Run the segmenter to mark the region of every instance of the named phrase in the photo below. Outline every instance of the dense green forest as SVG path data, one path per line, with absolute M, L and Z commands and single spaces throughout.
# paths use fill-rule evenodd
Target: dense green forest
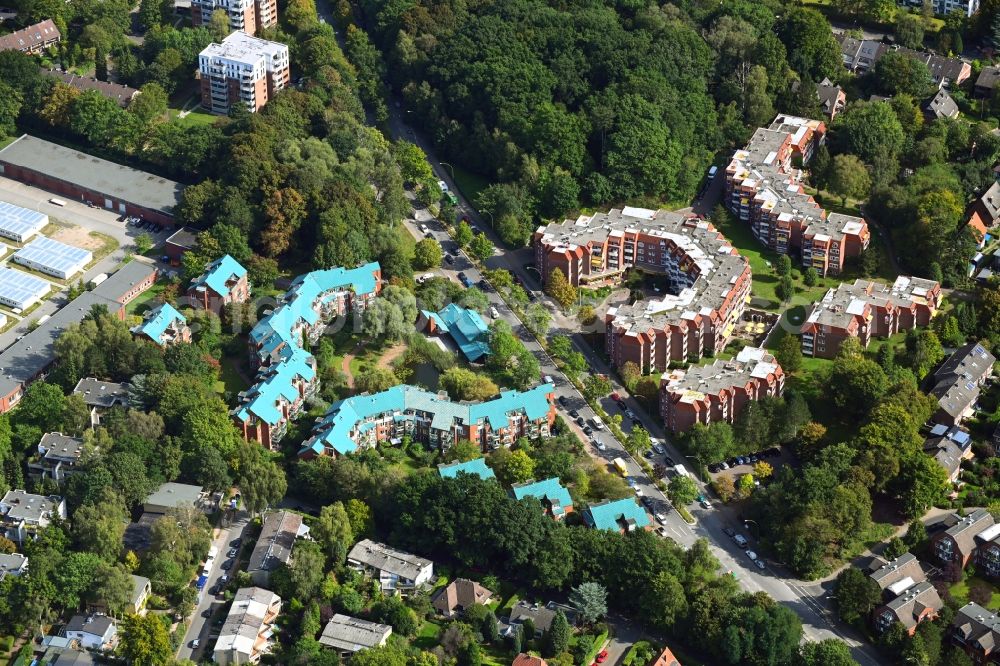
M 813 98 L 801 105 L 790 83 L 804 77 L 816 81 L 841 70 L 839 51 L 824 17 L 811 9 L 781 7 L 780 3 L 737 0 L 667 4 L 589 0 L 553 3 L 536 0 L 505 2 L 400 2 L 396 0 L 368 0 L 362 4 L 362 21 L 385 57 L 387 77 L 412 113 L 406 118 L 420 124 L 447 158 L 497 184 L 483 191 L 478 203 L 492 214 L 504 239 L 514 244 L 525 244 L 538 217 L 558 217 L 584 203 L 596 205 L 623 202 L 655 204 L 686 200 L 694 194 L 717 151 L 726 151 L 746 140 L 752 128 L 771 121 L 776 109 L 799 113 L 816 107 Z

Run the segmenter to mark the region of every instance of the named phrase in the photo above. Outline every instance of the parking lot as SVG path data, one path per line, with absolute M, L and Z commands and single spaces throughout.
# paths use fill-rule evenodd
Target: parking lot
M 101 254 L 97 247 L 86 247 L 92 231 L 99 234 L 98 238 L 114 239 L 116 247 L 68 280 L 62 280 L 32 272 L 53 285 L 41 303 L 18 315 L 10 308 L 2 308 L 8 318 L 6 327 L 0 334 L 0 349 L 6 348 L 20 336 L 26 334 L 34 322 L 55 312 L 65 304 L 67 286 L 81 280 L 86 283 L 101 273 L 111 273 L 120 266 L 127 252 L 134 252 L 136 239 L 145 232 L 151 235 L 155 246 L 161 245 L 172 230 L 143 229 L 127 224 L 120 214 L 72 200 L 59 199 L 51 193 L 36 187 L 6 178 L 0 177 L 0 201 L 49 215 L 51 229 L 46 234 L 61 242 L 91 250 L 97 255 Z M 14 247 L 18 244 L 3 238 L 3 244 Z M 51 203 L 53 199 L 61 201 L 62 205 Z M 26 273 L 23 267 L 11 267 Z M 14 253 L 9 251 L 6 260 Z

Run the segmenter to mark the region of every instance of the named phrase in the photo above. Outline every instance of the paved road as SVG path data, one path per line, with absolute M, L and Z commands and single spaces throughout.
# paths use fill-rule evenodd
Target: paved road
M 89 207 L 83 203 L 64 198 L 67 204 L 62 207 L 47 202 L 56 195 L 41 189 L 6 178 L 0 177 L 0 200 L 50 215 L 50 219 L 77 225 L 89 231 L 94 231 L 113 237 L 120 246 L 72 281 L 82 277 L 85 283 L 100 273 L 110 273 L 120 265 L 126 253 L 135 251 L 135 239 L 144 232 L 117 220 L 119 214 L 112 211 Z M 0 335 L 0 349 L 6 348 L 18 337 L 28 332 L 28 322 L 53 313 L 66 304 L 65 289 L 53 281 L 54 290 L 43 303 L 24 320 Z M 172 230 L 165 230 L 159 234 L 153 235 L 156 243 L 162 243 Z
M 706 538 L 724 570 L 733 572 L 745 590 L 753 592 L 762 590 L 794 610 L 802 620 L 805 638 L 816 641 L 828 638 L 841 638 L 851 647 L 854 658 L 864 666 L 880 664 L 874 649 L 852 630 L 836 621 L 831 609 L 827 591 L 822 586 L 803 583 L 768 564 L 763 571 L 759 570 L 723 531 L 726 526 L 738 528 L 725 511 L 691 506 L 697 521 L 693 527 L 684 522 L 675 511 L 668 511 L 665 527 L 668 535 L 684 547 L 689 547 L 699 538 Z M 576 410 L 588 421 L 593 415 L 585 400 L 559 371 L 537 342 L 495 293 L 489 292 L 488 297 L 503 319 L 508 320 L 526 347 L 539 358 L 542 373 L 554 377 L 557 398 L 564 397 L 568 403 L 562 410 L 566 422 L 572 422 L 567 411 Z M 461 195 L 448 171 L 435 157 L 433 147 L 419 134 L 403 122 L 401 112 L 391 104 L 389 126 L 394 139 L 402 138 L 418 144 L 425 152 L 435 172 L 459 197 L 459 210 L 470 218 L 475 226 L 489 235 L 499 249 L 502 245 L 492 230 Z M 600 458 L 608 461 L 620 456 L 628 462 L 628 474 L 645 495 L 654 498 L 654 511 L 666 512 L 669 502 L 618 442 L 605 430 L 600 437 L 608 449 L 603 452 L 591 451 Z M 525 263 L 532 261 L 531 251 L 499 251 L 485 262 L 488 268 L 504 268 L 517 275 L 530 290 L 537 292 L 541 286 L 534 273 L 525 269 Z M 549 337 L 568 335 L 577 348 L 585 355 L 593 370 L 614 377 L 611 369 L 589 347 L 579 333 L 579 325 L 558 316 L 558 308 L 550 306 L 556 316 Z M 625 404 L 639 417 L 638 421 L 653 437 L 666 442 L 667 454 L 677 462 L 686 460 L 667 437 L 660 424 L 643 411 L 633 398 L 628 397 Z M 431 234 L 441 242 L 446 251 L 457 251 L 457 247 L 440 225 L 427 223 L 432 217 L 425 211 L 417 211 L 417 220 L 428 224 Z M 447 275 L 462 271 L 475 283 L 480 279 L 479 272 L 467 258 L 460 254 L 453 265 L 446 265 L 442 272 Z M 696 212 L 706 212 L 722 192 L 718 178 L 702 201 L 696 203 Z M 627 395 L 623 387 L 613 380 L 614 391 Z M 410 229 L 420 237 L 421 233 L 410 224 Z
M 188 659 L 197 662 L 211 654 L 212 641 L 208 640 L 212 628 L 210 619 L 204 616 L 207 611 L 210 615 L 218 611 L 224 602 L 221 595 L 217 597 L 209 594 L 209 589 L 218 582 L 222 575 L 227 574 L 231 577 L 235 574 L 235 569 L 225 572 L 220 566 L 228 559 L 226 555 L 232 541 L 243 536 L 250 519 L 246 512 L 240 511 L 236 521 L 229 526 L 221 528 L 211 544 L 217 547 L 219 553 L 215 560 L 207 582 L 201 594 L 190 624 L 176 656 L 178 660 Z M 190 646 L 195 638 L 200 641 L 199 647 L 194 649 Z M 245 538 L 242 548 L 250 547 Z

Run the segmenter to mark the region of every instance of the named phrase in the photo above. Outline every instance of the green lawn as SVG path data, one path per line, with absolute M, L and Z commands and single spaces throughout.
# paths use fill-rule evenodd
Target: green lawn
M 990 582 L 977 576 L 963 576 L 964 579 L 952 585 L 950 592 L 956 603 L 961 606 L 966 604 L 970 601 L 969 596 L 969 590 L 972 585 L 982 587 L 983 590 L 989 590 L 990 594 L 990 599 L 987 604 L 981 604 L 988 609 L 994 611 L 1000 610 L 1000 595 L 994 594 L 995 589 L 994 585 Z
M 166 285 L 164 282 L 157 282 L 150 288 L 138 296 L 128 304 L 126 310 L 127 314 L 140 314 L 146 310 L 148 305 L 162 293 Z
M 418 632 L 412 643 L 413 646 L 422 650 L 430 650 L 437 646 L 439 637 L 443 629 L 443 625 L 433 620 L 425 622 Z
M 456 166 L 454 169 L 454 174 L 453 179 L 464 197 L 471 202 L 475 203 L 479 193 L 484 189 L 489 186 L 489 181 L 483 177 Z
M 193 127 L 200 126 L 205 126 L 214 124 L 220 117 L 209 113 L 196 106 L 187 114 L 183 117 L 180 117 L 180 109 L 168 109 L 169 116 L 171 120 L 175 120 L 180 124 Z
M 224 392 L 235 396 L 241 391 L 247 388 L 247 384 L 239 372 L 237 366 L 242 361 L 242 356 L 238 357 L 224 357 L 221 361 L 221 383 Z

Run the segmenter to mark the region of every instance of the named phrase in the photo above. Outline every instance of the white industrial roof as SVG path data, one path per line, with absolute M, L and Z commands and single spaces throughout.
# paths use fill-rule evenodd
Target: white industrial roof
M 87 250 L 62 243 L 49 238 L 42 237 L 34 240 L 15 253 L 14 257 L 39 264 L 55 271 L 70 272 L 91 260 L 93 254 Z
M 5 231 L 22 237 L 26 237 L 38 232 L 48 223 L 48 216 L 43 213 L 14 205 L 0 200 L 0 232 Z
M 6 267 L 0 267 L 0 297 L 13 302 L 26 303 L 35 298 L 40 298 L 49 292 L 51 286 L 49 282 L 34 276 Z

